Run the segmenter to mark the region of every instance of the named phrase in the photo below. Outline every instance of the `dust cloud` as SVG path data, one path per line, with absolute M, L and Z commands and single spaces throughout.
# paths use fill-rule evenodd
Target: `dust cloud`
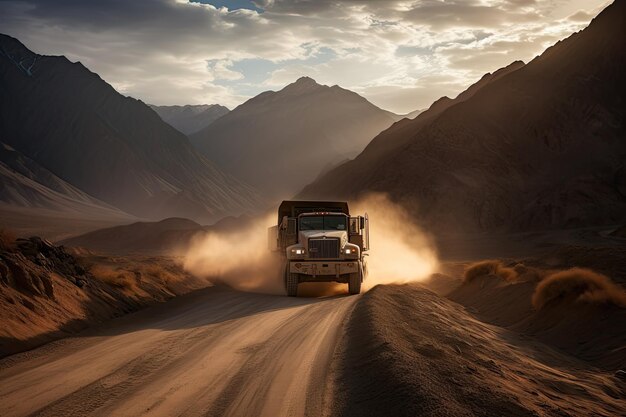
M 282 294 L 284 290 L 284 285 L 282 281 L 282 266 L 278 254 L 269 251 L 267 229 L 271 226 L 276 224 L 276 214 L 268 215 L 253 222 L 245 227 L 226 231 L 211 231 L 193 238 L 185 256 L 184 268 L 196 276 L 205 277 L 216 283 L 223 283 L 233 288 L 244 291 L 250 291 L 274 294 Z
M 268 250 L 267 228 L 276 224 L 276 215 L 271 213 L 248 226 L 228 231 L 213 231 L 194 237 L 187 251 L 184 263 L 185 269 L 197 276 L 205 277 L 214 282 L 220 282 L 239 290 L 278 294 L 284 294 L 283 271 L 279 255 Z M 433 273 L 438 264 L 436 252 L 431 241 L 405 210 L 393 203 L 384 194 L 373 194 L 354 202 L 349 202 L 352 216 L 361 215 L 367 212 L 370 219 L 370 237 L 371 249 L 366 257 L 368 276 L 363 285 L 364 291 L 378 284 L 404 283 L 424 280 Z M 347 284 L 325 283 L 301 283 L 300 295 L 309 296 L 321 296 L 345 293 L 347 289 Z
M 378 193 L 369 195 L 349 204 L 352 215 L 361 215 L 367 212 L 370 219 L 370 248 L 369 254 L 366 258 L 368 271 L 368 276 L 363 285 L 366 290 L 380 284 L 405 283 L 426 280 L 437 269 L 438 261 L 436 250 L 431 238 L 418 226 L 414 218 L 401 206 L 392 202 L 385 194 Z

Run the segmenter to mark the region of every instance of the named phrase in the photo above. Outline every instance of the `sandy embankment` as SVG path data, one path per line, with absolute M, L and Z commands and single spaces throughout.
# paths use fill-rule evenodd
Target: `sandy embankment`
M 23 351 L 57 339 L 73 335 L 88 327 L 106 320 L 137 310 L 153 303 L 165 301 L 175 296 L 209 285 L 208 281 L 199 279 L 184 271 L 175 258 L 139 256 L 115 257 L 101 256 L 85 253 L 77 255 L 40 239 L 30 239 L 0 245 L 0 314 L 2 321 L 0 328 L 0 357 Z
M 462 284 L 447 294 L 449 298 L 463 305 L 473 314 L 481 320 L 539 340 L 570 355 L 610 372 L 626 369 L 626 296 L 623 248 L 586 248 L 566 247 L 551 252 L 541 257 L 526 259 L 522 262 L 510 261 L 482 261 L 469 266 Z
M 626 407 L 624 383 L 609 373 L 603 372 L 541 343 L 507 330 L 481 322 L 473 317 L 461 306 L 417 285 L 377 286 L 361 297 L 351 316 L 337 365 L 335 414 L 341 416 L 389 415 L 397 416 L 492 415 L 521 416 L 542 416 L 583 415 L 618 416 Z

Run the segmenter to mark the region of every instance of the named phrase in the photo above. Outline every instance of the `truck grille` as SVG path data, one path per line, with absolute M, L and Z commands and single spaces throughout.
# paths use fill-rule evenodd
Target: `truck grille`
M 340 250 L 339 245 L 339 239 L 333 238 L 328 239 L 309 239 L 309 252 L 310 258 L 339 258 L 339 254 Z

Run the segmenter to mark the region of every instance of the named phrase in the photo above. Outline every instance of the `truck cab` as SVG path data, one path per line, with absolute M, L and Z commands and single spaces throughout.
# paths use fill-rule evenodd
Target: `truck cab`
M 347 202 L 295 201 L 284 201 L 279 207 L 277 225 L 269 228 L 269 245 L 271 250 L 279 252 L 284 264 L 284 279 L 286 292 L 290 296 L 297 296 L 298 284 L 302 282 L 330 282 L 347 283 L 351 294 L 360 294 L 361 285 L 367 273 L 365 257 L 369 247 L 369 220 L 367 215 L 351 217 Z

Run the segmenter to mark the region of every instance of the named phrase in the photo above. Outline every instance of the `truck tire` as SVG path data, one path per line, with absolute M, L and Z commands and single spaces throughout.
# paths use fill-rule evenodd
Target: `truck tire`
M 288 264 L 285 271 L 285 289 L 289 297 L 297 297 L 298 289 L 299 277 L 297 273 L 290 273 L 288 269 Z
M 354 295 L 359 294 L 361 291 L 361 287 L 363 275 L 362 269 L 361 269 L 356 273 L 350 274 L 348 284 L 349 294 Z

